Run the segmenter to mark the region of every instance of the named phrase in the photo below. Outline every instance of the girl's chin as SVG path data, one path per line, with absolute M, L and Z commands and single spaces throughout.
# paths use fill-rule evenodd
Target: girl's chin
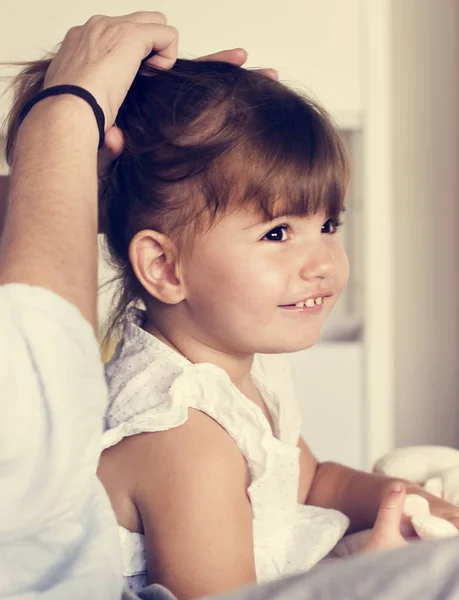
M 277 354 L 298 352 L 309 348 L 315 345 L 320 340 L 321 330 L 316 333 L 318 334 L 299 337 L 296 339 L 284 340 L 280 340 L 275 344 L 270 345 L 267 348 L 257 351 L 261 354 Z

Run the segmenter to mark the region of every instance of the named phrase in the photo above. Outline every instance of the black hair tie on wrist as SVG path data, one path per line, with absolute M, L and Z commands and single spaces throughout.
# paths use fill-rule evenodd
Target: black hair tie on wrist
M 99 131 L 99 142 L 98 149 L 102 148 L 104 144 L 105 130 L 105 117 L 103 111 L 92 94 L 85 89 L 79 86 L 64 84 L 66 85 L 59 85 L 47 88 L 38 93 L 27 102 L 22 109 L 19 116 L 19 126 L 21 124 L 34 105 L 44 98 L 65 94 L 69 94 L 77 96 L 86 101 L 91 107 L 94 113 Z

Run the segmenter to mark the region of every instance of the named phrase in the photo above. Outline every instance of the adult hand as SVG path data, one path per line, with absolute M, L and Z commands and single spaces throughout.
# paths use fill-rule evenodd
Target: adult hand
M 97 250 L 95 230 L 97 219 L 97 193 L 94 169 L 96 165 L 96 122 L 84 102 L 70 96 L 63 100 L 46 100 L 31 111 L 16 140 L 11 189 L 9 195 L 9 217 L 2 235 L 2 283 L 20 282 L 47 288 L 74 304 L 91 324 L 96 325 L 96 294 Z M 176 61 L 178 35 L 176 29 L 167 25 L 165 17 L 161 13 L 142 12 L 120 17 L 93 17 L 84 25 L 70 30 L 52 60 L 32 64 L 23 82 L 44 88 L 61 84 L 71 84 L 83 87 L 95 97 L 105 116 L 106 131 L 112 126 L 122 103 L 143 60 L 163 69 L 171 68 Z M 43 170 L 50 164 L 54 165 L 43 177 Z M 92 143 L 94 152 L 89 152 Z
M 157 12 L 139 12 L 117 17 L 93 16 L 85 25 L 72 28 L 67 34 L 59 50 L 49 66 L 43 88 L 61 84 L 71 84 L 83 87 L 95 96 L 105 115 L 105 128 L 107 132 L 114 123 L 119 109 L 143 60 L 155 51 L 148 61 L 151 65 L 165 69 L 171 68 L 175 63 L 177 55 L 178 32 L 174 27 L 168 26 L 164 15 Z

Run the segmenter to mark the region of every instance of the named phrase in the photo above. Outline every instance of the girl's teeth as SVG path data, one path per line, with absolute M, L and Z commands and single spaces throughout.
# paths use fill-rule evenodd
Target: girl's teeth
M 300 301 L 295 304 L 295 307 L 299 308 L 303 308 L 306 307 L 311 308 L 315 306 L 316 305 L 322 305 L 323 301 L 323 297 L 319 297 L 314 299 L 310 298 L 304 301 Z

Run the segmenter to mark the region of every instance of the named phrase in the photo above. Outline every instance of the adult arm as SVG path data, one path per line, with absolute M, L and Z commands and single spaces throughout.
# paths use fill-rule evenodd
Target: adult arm
M 0 436 L 0 596 L 7 597 L 33 592 L 68 598 L 79 597 L 116 598 L 121 587 L 117 532 L 109 502 L 95 475 L 99 456 L 106 391 L 98 346 L 94 334 L 96 297 L 97 161 L 98 132 L 91 109 L 81 99 L 65 96 L 43 100 L 34 107 L 19 130 L 14 153 L 7 216 L 0 247 L 0 395 L 2 402 Z M 164 26 L 162 15 L 142 13 L 124 18 L 96 18 L 69 33 L 49 69 L 45 86 L 67 83 L 83 86 L 93 93 L 104 111 L 109 128 L 142 59 L 155 47 L 160 53 L 155 57 L 174 62 L 177 32 Z M 115 92 L 103 89 L 103 81 L 109 81 Z
M 0 283 L 20 282 L 47 288 L 73 303 L 94 327 L 96 319 L 97 231 L 97 149 L 98 131 L 92 110 L 82 99 L 67 95 L 43 100 L 32 109 L 19 130 L 13 158 L 8 211 L 0 249 Z M 150 60 L 165 68 L 172 66 L 176 59 L 177 35 L 176 29 L 166 26 L 164 16 L 158 13 L 136 13 L 125 17 L 107 18 L 94 16 L 85 26 L 72 29 L 67 35 L 60 50 L 52 61 L 45 79 L 45 88 L 65 83 L 81 86 L 93 94 L 104 112 L 107 130 L 113 125 L 118 110 L 143 59 L 154 49 L 159 53 Z

